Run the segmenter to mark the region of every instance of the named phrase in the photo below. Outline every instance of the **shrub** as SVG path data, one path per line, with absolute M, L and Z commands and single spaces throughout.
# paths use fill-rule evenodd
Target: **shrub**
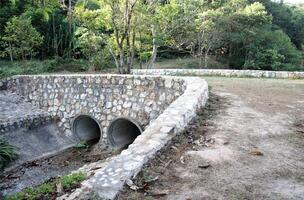
M 16 148 L 8 143 L 7 141 L 1 138 L 0 139 L 0 169 L 2 169 L 7 166 L 7 165 L 18 157 L 18 154 L 16 152 Z
M 247 60 L 244 65 L 244 68 L 247 69 L 254 69 L 261 70 L 259 69 L 268 70 L 279 70 L 282 65 L 282 61 L 283 62 L 285 58 L 283 55 L 279 54 L 277 50 L 273 49 L 265 49 L 267 50 L 258 51 L 255 56 L 255 60 Z

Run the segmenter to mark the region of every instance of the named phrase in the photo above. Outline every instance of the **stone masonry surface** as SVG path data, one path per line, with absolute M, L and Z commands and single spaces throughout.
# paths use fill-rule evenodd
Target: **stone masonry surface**
M 146 162 L 150 159 L 171 140 L 174 136 L 182 131 L 193 118 L 196 114 L 196 111 L 203 106 L 204 106 L 208 98 L 208 85 L 203 79 L 194 77 L 182 77 L 181 79 L 185 83 L 186 89 L 183 94 L 167 107 L 162 114 L 149 125 L 141 135 L 137 137 L 135 141 L 125 150 L 119 155 L 108 160 L 106 163 L 100 164 L 88 165 L 81 170 L 89 171 L 93 166 L 100 166 L 101 168 L 96 170 L 90 178 L 82 183 L 81 187 L 71 194 L 58 198 L 58 200 L 87 199 L 114 199 L 122 188 L 125 182 L 129 179 L 136 176 Z M 166 80 L 168 77 L 164 77 Z
M 60 119 L 58 125 L 67 136 L 72 136 L 71 127 L 74 118 L 81 114 L 87 114 L 95 118 L 99 123 L 102 128 L 102 133 L 103 139 L 100 143 L 107 142 L 106 131 L 111 121 L 118 117 L 129 117 L 137 121 L 143 129 L 152 121 L 156 119 L 172 102 L 184 92 L 185 88 L 184 80 L 179 78 L 169 77 L 165 78 L 148 76 L 112 75 L 71 74 L 66 75 L 38 75 L 30 76 L 24 75 L 11 77 L 4 80 L 0 81 L 0 85 L 3 91 L 8 92 L 14 95 L 22 96 L 24 102 L 29 102 L 36 109 L 32 110 L 34 116 L 37 110 L 41 113 L 48 113 L 49 115 Z M 24 115 L 30 114 L 25 103 L 24 110 Z M 15 114 L 6 111 L 4 118 Z M 8 104 L 0 106 L 3 110 Z M 19 99 L 15 97 L 9 99 Z
M 235 77 L 242 77 L 263 78 L 268 78 L 289 79 L 304 79 L 304 72 L 300 72 L 278 71 L 272 71 L 250 70 L 237 70 L 215 69 L 135 69 L 131 71 L 135 75 L 176 75 L 182 75 L 203 76 L 214 76 Z
M 34 106 L 30 103 L 25 101 L 22 97 L 14 93 L 7 91 L 0 91 L 0 133 L 11 131 L 23 127 L 31 127 L 40 125 L 48 122 L 52 119 L 50 115 L 46 112 L 36 106 Z
M 111 158 L 104 163 L 98 163 L 85 166 L 83 169 L 92 171 L 91 167 L 100 166 L 100 168 L 95 168 L 89 179 L 83 182 L 80 188 L 71 194 L 58 199 L 91 199 L 95 197 L 105 199 L 114 199 L 122 188 L 126 180 L 136 176 L 144 164 L 169 142 L 176 134 L 180 133 L 195 116 L 198 109 L 205 105 L 208 98 L 208 85 L 203 79 L 194 77 L 183 77 L 115 75 L 95 75 L 72 74 L 68 75 L 50 75 L 16 76 L 0 81 L 0 87 L 4 104 L 0 106 L 5 107 L 9 104 L 4 96 L 11 95 L 9 99 L 16 99 L 12 104 L 29 103 L 34 113 L 36 109 L 43 113 L 47 113 L 52 117 L 60 118 L 59 126 L 63 129 L 65 135 L 71 135 L 71 125 L 75 116 L 82 114 L 89 114 L 98 121 L 105 133 L 110 122 L 118 117 L 129 117 L 138 122 L 144 131 L 130 146 L 119 155 Z M 103 141 L 107 141 L 106 134 L 103 134 Z M 24 106 L 24 113 L 30 110 Z M 6 111 L 6 117 L 11 114 Z

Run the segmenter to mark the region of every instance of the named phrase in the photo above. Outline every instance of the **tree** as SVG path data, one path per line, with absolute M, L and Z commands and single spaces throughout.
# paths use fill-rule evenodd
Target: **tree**
M 294 45 L 291 41 L 289 37 L 281 30 L 269 31 L 271 30 L 260 30 L 259 34 L 258 32 L 259 37 L 256 41 L 254 46 L 252 46 L 252 56 L 245 61 L 244 67 L 250 69 L 259 69 L 276 70 L 283 69 L 286 63 L 292 63 L 295 65 L 300 65 L 301 56 Z
M 297 49 L 302 50 L 304 43 L 304 7 L 302 6 L 293 6 L 286 4 L 280 4 L 276 2 L 270 1 L 272 0 L 259 0 L 259 2 L 263 4 L 265 7 L 268 13 L 272 15 L 273 19 L 273 25 L 278 28 L 283 30 L 290 38 L 291 40 L 297 48 Z
M 191 55 L 199 59 L 199 68 L 203 68 L 203 60 L 204 62 L 204 67 L 207 67 L 208 63 L 207 61 L 208 55 L 211 50 L 218 48 L 219 44 L 222 40 L 222 29 L 220 25 L 222 20 L 220 19 L 223 17 L 222 12 L 219 8 L 222 4 L 222 1 L 212 1 L 211 3 L 207 3 L 203 1 L 195 0 L 187 0 L 182 2 L 184 3 L 178 2 L 178 12 L 175 20 L 179 23 L 179 28 L 175 28 L 175 32 L 173 37 L 176 45 L 184 49 L 188 50 Z
M 225 12 L 225 16 L 223 19 L 222 27 L 224 30 L 223 45 L 221 49 L 222 53 L 222 58 L 227 58 L 229 65 L 235 68 L 243 68 L 245 63 L 254 58 L 256 52 L 255 50 L 261 37 L 260 33 L 265 31 L 271 29 L 271 22 L 272 18 L 266 11 L 264 6 L 260 3 L 254 3 L 250 4 L 245 0 L 233 0 L 226 3 L 222 8 Z
M 103 0 L 103 11 L 109 13 L 108 18 L 105 19 L 105 23 L 108 27 L 108 29 L 114 31 L 110 36 L 108 43 L 112 44 L 113 47 L 109 46 L 111 54 L 112 54 L 115 61 L 118 72 L 123 74 L 130 73 L 132 66 L 134 62 L 135 52 L 136 26 L 136 18 L 135 16 L 137 11 L 136 8 L 138 4 L 138 0 Z
M 150 58 L 147 64 L 147 68 L 154 68 L 155 61 L 157 56 L 158 50 L 159 47 L 166 44 L 167 40 L 170 40 L 170 32 L 174 30 L 173 23 L 174 17 L 177 13 L 177 7 L 176 1 L 151 0 L 149 1 L 144 1 L 141 3 L 140 18 L 137 20 L 140 20 L 141 30 L 140 34 L 145 33 L 149 38 L 149 35 L 151 39 L 148 46 L 147 51 L 139 52 L 145 55 L 149 53 Z M 141 44 L 141 39 L 140 42 Z
M 31 23 L 31 19 L 30 18 L 26 18 L 23 16 L 19 16 L 21 17 L 13 17 L 11 21 L 8 22 L 5 28 L 5 34 L 1 39 L 3 40 L 3 44 L 5 48 L 5 53 L 9 55 L 12 62 L 13 62 L 14 58 L 19 58 L 26 59 L 29 55 L 31 59 L 35 54 L 37 49 L 36 48 L 40 46 L 42 44 L 43 40 L 43 36 L 40 35 L 32 25 Z
M 75 35 L 77 38 L 76 47 L 80 48 L 81 51 L 85 57 L 89 62 L 90 66 L 89 71 L 95 71 L 96 67 L 94 61 L 96 58 L 97 57 L 102 55 L 97 55 L 101 52 L 102 46 L 102 38 L 98 36 L 91 31 L 85 28 L 81 28 L 81 27 L 77 29 Z

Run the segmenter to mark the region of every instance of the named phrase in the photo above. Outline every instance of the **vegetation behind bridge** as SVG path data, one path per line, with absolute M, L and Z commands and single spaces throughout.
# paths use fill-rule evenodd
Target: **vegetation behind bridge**
M 61 71 L 92 71 L 115 67 L 119 73 L 129 73 L 131 68 L 154 68 L 156 60 L 192 57 L 196 64 L 191 67 L 206 68 L 214 67 L 214 62 L 227 68 L 242 69 L 287 70 L 303 70 L 304 24 L 304 5 L 287 5 L 282 2 L 278 3 L 266 0 L 135 0 L 0 0 L 0 55 L 2 60 L 0 64 L 0 76 L 4 76 L 23 73 L 37 73 Z

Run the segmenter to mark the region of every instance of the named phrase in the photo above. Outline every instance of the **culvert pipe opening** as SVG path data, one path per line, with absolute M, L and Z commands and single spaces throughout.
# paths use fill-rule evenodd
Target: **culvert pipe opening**
M 140 126 L 134 120 L 127 118 L 118 118 L 113 121 L 110 125 L 107 132 L 110 144 L 115 147 L 120 148 L 126 147 L 128 145 L 132 143 L 136 138 L 136 137 L 142 133 L 142 130 Z
M 98 122 L 92 117 L 88 115 L 79 115 L 74 119 L 72 127 L 73 133 L 78 137 L 80 141 L 85 141 L 89 143 L 90 144 L 97 144 L 101 137 L 101 129 Z

